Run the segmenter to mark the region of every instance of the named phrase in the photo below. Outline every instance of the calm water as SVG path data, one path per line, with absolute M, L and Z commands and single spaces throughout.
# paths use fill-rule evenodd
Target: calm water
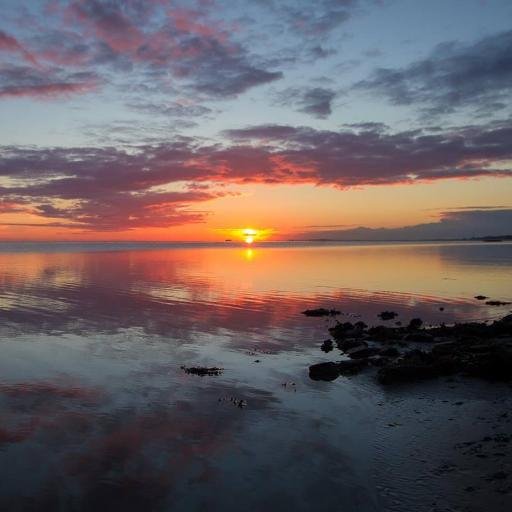
M 432 494 L 440 485 L 435 476 L 443 441 L 457 429 L 458 435 L 478 433 L 486 425 L 469 427 L 463 420 L 504 396 L 496 386 L 445 390 L 442 401 L 435 384 L 422 384 L 415 396 L 423 401 L 414 423 L 401 419 L 404 429 L 386 429 L 394 417 L 407 416 L 416 405 L 409 396 L 380 389 L 370 374 L 328 383 L 309 381 L 307 369 L 311 363 L 340 358 L 336 351 L 326 355 L 318 348 L 327 335 L 328 320 L 303 317 L 299 312 L 310 307 L 336 307 L 346 319 L 359 318 L 371 324 L 378 323 L 377 312 L 393 308 L 403 321 L 418 315 L 428 323 L 501 317 L 511 308 L 486 306 L 472 297 L 480 293 L 499 300 L 512 300 L 512 244 L 452 243 L 403 245 L 279 245 L 252 248 L 137 244 L 0 244 L 0 510 L 206 510 L 274 511 L 286 506 L 298 510 L 345 511 L 412 510 L 432 510 Z M 204 378 L 185 374 L 180 365 L 220 366 L 226 370 L 221 376 Z M 463 414 L 449 425 L 442 421 L 444 404 L 466 395 Z M 406 462 L 422 434 L 427 457 L 412 476 Z M 449 505 L 461 499 L 456 485 L 440 497 Z M 244 399 L 248 406 L 237 408 L 229 398 Z M 434 436 L 431 421 L 439 422 Z

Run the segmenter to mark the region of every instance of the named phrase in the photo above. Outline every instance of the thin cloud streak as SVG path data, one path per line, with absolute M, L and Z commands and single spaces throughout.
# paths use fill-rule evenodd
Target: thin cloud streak
M 468 238 L 476 238 L 488 236 L 512 235 L 512 209 L 507 208 L 498 210 L 477 209 L 473 210 L 447 211 L 441 212 L 439 221 L 397 228 L 376 228 L 360 227 L 349 229 L 321 229 L 309 230 L 293 234 L 292 237 L 298 239 L 318 240 L 323 239 L 346 241 L 395 241 L 418 240 L 448 240 Z

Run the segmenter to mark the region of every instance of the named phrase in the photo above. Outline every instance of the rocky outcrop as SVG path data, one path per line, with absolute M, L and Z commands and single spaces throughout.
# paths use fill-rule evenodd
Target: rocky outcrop
M 478 322 L 461 323 L 450 326 L 443 325 L 429 328 L 422 328 L 423 322 L 419 319 L 414 319 L 405 327 L 394 327 L 378 326 L 369 328 L 363 323 L 338 323 L 329 330 L 338 348 L 351 360 L 333 363 L 321 363 L 310 367 L 310 377 L 316 380 L 333 380 L 343 374 L 353 374 L 371 366 L 379 367 L 377 375 L 379 382 L 386 384 L 409 382 L 459 373 L 470 376 L 494 380 L 512 380 L 512 314 L 492 323 Z

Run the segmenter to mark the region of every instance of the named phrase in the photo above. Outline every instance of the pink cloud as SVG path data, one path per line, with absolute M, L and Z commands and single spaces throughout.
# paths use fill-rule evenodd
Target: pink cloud
M 129 150 L 107 147 L 35 149 L 11 148 L 4 151 L 0 163 L 0 174 L 23 180 L 23 186 L 0 188 L 6 202 L 12 204 L 29 204 L 36 213 L 51 222 L 66 222 L 83 229 L 101 231 L 130 229 L 144 227 L 160 227 L 204 221 L 206 213 L 196 207 L 230 192 L 224 185 L 253 183 L 276 184 L 310 184 L 343 188 L 363 186 L 426 182 L 450 179 L 467 179 L 483 177 L 508 177 L 512 175 L 508 162 L 512 157 L 510 141 L 512 126 L 506 122 L 493 122 L 483 126 L 431 132 L 411 131 L 392 133 L 380 125 L 333 131 L 299 127 L 266 125 L 228 131 L 225 144 L 208 144 L 194 139 L 142 144 Z M 155 192 L 155 188 L 177 183 L 204 184 L 209 188 L 194 188 L 184 192 Z M 73 205 L 65 208 L 55 206 L 57 199 L 73 200 Z
M 76 0 L 69 5 L 66 11 L 66 19 L 71 22 L 77 21 L 85 27 L 90 33 L 95 35 L 99 39 L 109 45 L 110 48 L 118 52 L 133 52 L 144 43 L 145 38 L 143 33 L 120 9 L 95 0 Z
M 4 97 L 34 97 L 42 99 L 60 96 L 67 96 L 73 94 L 85 93 L 93 91 L 97 89 L 97 83 L 93 82 L 77 82 L 75 83 L 54 83 L 31 85 L 23 85 L 0 87 L 0 98 Z
M 15 38 L 9 35 L 2 31 L 0 31 L 0 51 L 10 52 L 20 54 L 24 60 L 25 60 L 35 66 L 39 65 L 35 57 Z

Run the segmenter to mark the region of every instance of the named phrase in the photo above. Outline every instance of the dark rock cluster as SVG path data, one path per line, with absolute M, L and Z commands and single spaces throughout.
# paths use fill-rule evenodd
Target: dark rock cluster
M 305 316 L 314 317 L 331 316 L 335 316 L 340 314 L 340 311 L 334 309 L 318 308 L 316 309 L 308 309 L 302 312 Z
M 383 384 L 414 381 L 459 373 L 491 380 L 512 380 L 512 315 L 508 315 L 500 320 L 489 323 L 468 322 L 450 326 L 442 325 L 438 327 L 424 328 L 421 319 L 413 319 L 406 327 L 390 327 L 381 325 L 369 328 L 362 321 L 354 324 L 350 322 L 338 323 L 329 330 L 337 346 L 349 360 L 315 364 L 309 368 L 309 376 L 315 380 L 333 380 L 342 375 L 351 375 L 370 367 L 378 367 L 377 378 Z
M 217 376 L 223 374 L 223 369 L 215 367 L 189 367 L 181 366 L 181 368 L 185 373 L 194 375 L 203 376 Z

